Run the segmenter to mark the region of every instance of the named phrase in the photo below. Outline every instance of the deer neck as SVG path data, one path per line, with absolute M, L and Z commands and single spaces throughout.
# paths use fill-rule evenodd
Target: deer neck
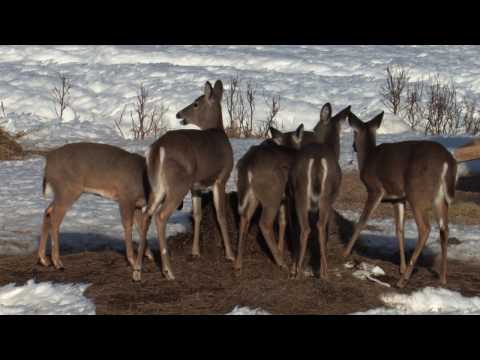
M 356 145 L 357 149 L 357 159 L 360 173 L 362 172 L 368 161 L 368 159 L 372 154 L 374 151 L 376 147 L 376 142 L 375 135 L 373 134 L 366 134 L 368 135 L 364 138 L 362 143 Z
M 218 106 L 218 108 L 211 112 L 211 116 L 209 116 L 209 120 L 204 123 L 208 124 L 202 128 L 202 130 L 213 129 L 217 129 L 222 131 L 225 132 L 223 121 L 222 111 L 220 106 Z

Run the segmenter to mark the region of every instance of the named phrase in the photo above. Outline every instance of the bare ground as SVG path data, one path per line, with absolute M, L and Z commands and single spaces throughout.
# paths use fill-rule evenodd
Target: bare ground
M 37 281 L 80 282 L 92 284 L 85 294 L 95 302 L 97 314 L 223 314 L 232 310 L 235 305 L 259 307 L 275 314 L 344 314 L 371 309 L 382 305 L 379 295 L 389 291 L 408 293 L 426 286 L 438 286 L 437 259 L 426 255 L 422 256 L 406 290 L 390 289 L 371 282 L 358 280 L 351 275 L 351 271 L 343 266 L 345 260 L 339 256 L 341 248 L 351 233 L 352 224 L 337 213 L 332 216 L 329 225 L 328 259 L 329 265 L 329 280 L 325 281 L 315 277 L 305 277 L 301 279 L 289 279 L 289 275 L 274 265 L 254 220 L 250 233 L 244 258 L 244 268 L 241 273 L 236 273 L 231 264 L 225 260 L 210 195 L 204 197 L 204 220 L 202 224 L 201 243 L 202 257 L 194 260 L 190 256 L 192 234 L 181 234 L 169 240 L 172 264 L 177 280 L 169 282 L 163 278 L 158 268 L 158 258 L 155 263 L 147 261 L 141 283 L 134 283 L 123 254 L 111 250 L 63 254 L 64 271 L 57 271 L 37 265 L 35 255 L 0 257 L 0 285 L 15 282 L 20 285 L 33 278 Z M 449 264 L 447 288 L 469 296 L 480 295 L 480 265 L 463 263 L 450 259 Z M 343 187 L 336 208 L 360 211 L 364 200 L 364 190 L 356 174 L 349 174 L 344 177 Z M 366 261 L 381 266 L 388 275 L 378 278 L 394 286 L 399 278 L 397 257 L 385 258 L 357 247 L 352 259 L 356 262 Z M 473 182 L 468 188 L 468 193 L 458 192 L 460 208 L 462 202 L 472 203 L 479 208 L 480 197 L 474 188 L 478 182 Z M 236 209 L 236 197 L 231 193 L 230 198 L 229 223 L 232 243 L 236 249 L 236 219 L 231 209 Z M 318 264 L 316 234 L 313 230 L 308 262 L 316 271 Z M 460 212 L 455 221 L 474 222 L 474 215 Z M 375 216 L 391 216 L 391 206 L 383 204 Z M 291 253 L 287 252 L 286 258 L 291 264 Z

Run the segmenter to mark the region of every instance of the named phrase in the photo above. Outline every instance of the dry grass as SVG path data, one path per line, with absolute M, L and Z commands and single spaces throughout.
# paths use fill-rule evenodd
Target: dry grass
M 16 160 L 24 158 L 24 151 L 21 145 L 18 144 L 15 137 L 14 137 L 4 130 L 0 128 L 0 160 Z

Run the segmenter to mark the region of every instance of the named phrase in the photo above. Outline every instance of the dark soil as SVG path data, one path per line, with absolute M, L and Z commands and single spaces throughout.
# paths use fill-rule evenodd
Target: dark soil
M 329 225 L 328 259 L 329 265 L 329 280 L 325 281 L 315 277 L 305 277 L 301 279 L 289 279 L 289 274 L 275 266 L 258 231 L 255 221 L 252 225 L 244 257 L 244 268 L 241 273 L 236 273 L 231 264 L 224 259 L 222 245 L 209 193 L 204 199 L 204 220 L 202 224 L 201 243 L 202 257 L 195 260 L 190 258 L 192 234 L 183 234 L 169 239 L 172 265 L 177 281 L 168 281 L 163 278 L 156 263 L 146 261 L 142 282 L 134 283 L 131 279 L 132 273 L 126 262 L 123 254 L 109 250 L 95 252 L 63 253 L 64 272 L 36 265 L 36 255 L 0 257 L 0 286 L 12 282 L 22 284 L 33 277 L 36 281 L 79 282 L 92 284 L 85 294 L 95 302 L 97 314 L 223 314 L 231 311 L 235 305 L 259 307 L 274 314 L 344 314 L 371 309 L 383 305 L 378 295 L 393 290 L 368 281 L 362 281 L 353 277 L 350 270 L 344 267 L 345 260 L 339 256 L 341 247 L 351 233 L 352 224 L 336 213 L 332 216 Z M 467 296 L 480 295 L 480 266 L 449 260 L 448 287 Z M 396 291 L 407 293 L 426 286 L 438 286 L 438 279 L 436 259 L 424 256 L 406 289 Z M 358 249 L 352 258 L 355 262 L 366 261 L 381 266 L 388 275 L 379 279 L 394 286 L 399 277 L 397 259 L 386 259 L 374 254 L 369 254 L 363 249 Z M 236 194 L 230 194 L 229 227 L 231 231 L 232 243 L 236 249 L 236 220 L 233 215 L 236 211 Z M 308 263 L 318 270 L 316 234 L 313 230 Z M 290 264 L 291 254 L 287 252 L 286 258 Z

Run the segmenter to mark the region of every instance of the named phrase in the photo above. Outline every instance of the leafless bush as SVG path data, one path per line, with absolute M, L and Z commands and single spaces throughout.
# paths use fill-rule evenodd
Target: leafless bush
M 274 95 L 270 96 L 264 95 L 265 104 L 267 105 L 268 109 L 266 120 L 259 123 L 257 130 L 257 136 L 264 138 L 268 137 L 270 127 L 280 128 L 281 130 L 283 127 L 283 123 L 281 127 L 277 119 L 278 112 L 280 111 L 280 103 L 281 99 L 279 95 Z
M 58 119 L 63 122 L 63 115 L 65 110 L 70 104 L 70 91 L 72 87 L 72 83 L 70 79 L 64 74 L 57 74 L 60 81 L 60 86 L 55 88 L 51 91 L 51 95 L 54 105 L 54 109 Z
M 253 81 L 249 80 L 244 82 L 237 73 L 228 80 L 229 86 L 225 96 L 227 113 L 229 118 L 229 124 L 226 129 L 227 134 L 232 137 L 249 137 L 256 136 L 256 131 L 254 123 L 256 106 L 257 84 Z
M 166 118 L 166 113 L 170 109 L 162 104 L 159 106 L 155 105 L 150 107 L 149 100 L 149 93 L 142 83 L 138 91 L 135 104 L 133 104 L 134 109 L 129 112 L 131 124 L 129 131 L 132 133 L 135 140 L 142 140 L 149 137 L 158 137 L 165 133 L 168 129 Z M 121 126 L 123 121 L 127 106 L 125 106 L 118 120 L 114 120 L 114 124 L 122 137 L 126 138 Z
M 387 74 L 387 78 L 385 84 L 381 88 L 380 94 L 382 98 L 382 103 L 390 110 L 396 115 L 401 110 L 401 104 L 402 94 L 409 80 L 408 71 L 402 67 L 396 66 L 390 67 L 390 66 L 386 68 Z
M 229 87 L 225 95 L 227 112 L 229 117 L 229 124 L 226 130 L 229 135 L 235 137 L 239 137 L 241 134 L 241 124 L 243 121 L 245 114 L 245 103 L 243 97 L 241 86 L 241 81 L 240 76 L 237 74 L 231 77 L 230 76 L 228 83 Z
M 428 89 L 425 113 L 426 121 L 425 134 L 430 134 L 437 135 L 441 134 L 446 135 L 456 135 L 460 131 L 462 124 L 462 109 L 461 105 L 457 99 L 457 92 L 454 84 L 442 84 L 438 76 L 433 79 L 433 80 Z
M 420 125 L 424 115 L 423 101 L 424 83 L 423 81 L 413 83 L 409 83 L 407 87 L 407 91 L 404 110 L 406 120 L 410 126 L 412 130 L 416 131 L 419 125 Z
M 464 99 L 463 104 L 463 123 L 465 127 L 465 132 L 472 135 L 476 135 L 480 133 L 480 117 L 476 105 L 476 101 L 473 99 Z

